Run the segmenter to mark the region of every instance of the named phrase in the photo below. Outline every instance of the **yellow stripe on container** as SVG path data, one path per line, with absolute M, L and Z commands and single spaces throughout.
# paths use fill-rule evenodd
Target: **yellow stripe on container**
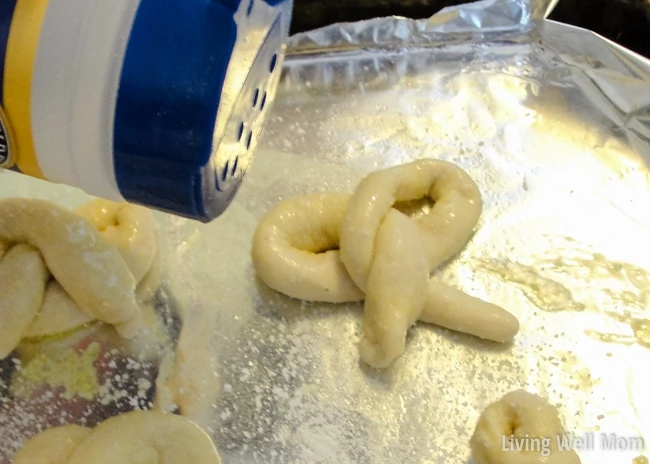
M 4 107 L 13 136 L 13 147 L 16 157 L 16 165 L 24 174 L 45 179 L 37 160 L 31 126 L 31 91 L 33 74 L 40 35 L 49 0 L 18 0 L 15 9 L 9 33 L 5 60 L 4 91 Z

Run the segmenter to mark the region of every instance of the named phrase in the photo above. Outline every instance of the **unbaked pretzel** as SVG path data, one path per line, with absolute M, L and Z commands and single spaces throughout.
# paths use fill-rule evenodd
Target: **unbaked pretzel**
M 138 296 L 147 297 L 157 285 L 160 271 L 160 259 L 153 218 L 150 212 L 141 207 L 98 200 L 85 205 L 76 213 L 44 200 L 22 199 L 7 199 L 0 201 L 0 339 L 0 358 L 7 357 L 23 338 L 43 337 L 66 332 L 96 319 L 114 325 L 123 336 L 132 337 L 140 326 L 141 312 L 137 302 L 135 288 L 138 281 Z M 93 227 L 93 223 L 102 228 L 101 232 Z
M 14 464 L 130 464 L 151 463 L 176 464 L 220 464 L 220 457 L 210 438 L 201 428 L 182 416 L 152 411 L 133 411 L 109 419 L 99 424 L 93 429 L 71 425 L 48 429 L 30 440 L 14 457 Z
M 387 367 L 404 352 L 406 332 L 415 321 L 419 320 L 498 342 L 511 341 L 520 328 L 517 319 L 505 310 L 429 278 L 432 271 L 462 250 L 472 234 L 481 214 L 482 202 L 478 187 L 467 173 L 452 163 L 436 160 L 420 160 L 373 173 L 362 180 L 353 195 L 337 193 L 313 193 L 283 201 L 260 221 L 253 240 L 252 259 L 258 276 L 270 287 L 289 296 L 305 300 L 338 303 L 365 300 L 363 323 L 364 336 L 360 345 L 360 355 L 363 361 L 374 367 Z M 435 203 L 427 214 L 412 218 L 401 212 L 395 205 L 428 197 Z
M 566 433 L 560 419 L 558 409 L 543 398 L 522 390 L 517 390 L 509 393 L 487 407 L 480 416 L 470 442 L 473 458 L 476 464 L 581 464 L 580 459 L 574 449 L 561 449 L 573 441 Z

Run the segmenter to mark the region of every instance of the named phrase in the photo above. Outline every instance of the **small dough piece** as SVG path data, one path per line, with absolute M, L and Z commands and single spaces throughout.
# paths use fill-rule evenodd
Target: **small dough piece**
M 155 410 L 169 411 L 177 407 L 182 415 L 200 424 L 209 423 L 213 405 L 218 398 L 221 387 L 214 360 L 214 354 L 210 348 L 213 335 L 212 324 L 206 323 L 206 319 L 196 312 L 185 307 L 181 312 L 182 328 L 173 356 L 166 356 L 163 360 L 163 365 L 156 383 L 156 400 L 154 406 Z
M 67 464 L 136 464 L 149 463 L 172 464 L 220 464 L 220 457 L 210 437 L 198 426 L 182 416 L 154 411 L 133 411 L 109 419 L 95 427 L 90 435 L 78 447 Z
M 135 298 L 135 281 L 133 275 L 120 254 L 88 221 L 72 212 L 51 202 L 31 199 L 8 199 L 0 201 L 0 238 L 11 243 L 28 244 L 39 250 L 49 270 L 54 277 L 81 309 L 89 315 L 110 324 L 129 326 L 131 322 L 139 318 L 140 311 Z M 135 334 L 124 331 L 123 335 L 130 336 Z
M 26 443 L 24 447 L 15 454 L 13 460 L 13 464 L 67 464 L 73 453 L 78 447 L 91 434 L 91 429 L 75 425 L 68 425 L 64 426 L 51 428 L 34 437 Z
M 558 445 L 565 433 L 557 408 L 549 404 L 545 399 L 522 390 L 517 390 L 507 394 L 498 401 L 488 406 L 481 414 L 470 442 L 473 458 L 476 464 L 581 464 L 580 460 L 575 450 L 561 450 Z

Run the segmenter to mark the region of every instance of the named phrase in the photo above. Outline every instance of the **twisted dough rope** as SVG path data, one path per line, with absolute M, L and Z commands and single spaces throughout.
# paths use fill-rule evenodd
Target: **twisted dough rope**
M 134 290 L 137 281 L 140 296 L 147 297 L 156 286 L 160 271 L 160 259 L 157 249 L 154 220 L 149 211 L 139 207 L 98 200 L 83 206 L 77 214 L 48 201 L 25 199 L 7 199 L 0 202 L 0 317 L 0 359 L 8 356 L 24 338 L 44 337 L 67 332 L 97 319 L 115 326 L 120 334 L 128 338 L 133 337 L 141 325 L 141 313 Z M 93 226 L 93 222 L 102 227 L 102 233 Z
M 220 457 L 210 437 L 197 425 L 185 418 L 176 415 L 151 411 L 134 411 L 108 419 L 92 429 L 73 425 L 51 428 L 31 439 L 14 456 L 14 464 L 139 464 L 150 463 L 173 464 L 220 464 Z
M 560 444 L 565 433 L 557 408 L 549 404 L 545 399 L 522 390 L 509 393 L 487 407 L 480 416 L 470 442 L 473 458 L 476 464 L 581 464 L 580 459 L 575 451 L 560 449 Z M 540 440 L 546 440 L 543 447 Z M 519 451 L 518 444 L 524 449 Z M 504 436 L 506 447 L 504 447 Z
M 387 367 L 404 352 L 407 329 L 418 320 L 497 342 L 511 341 L 520 328 L 517 319 L 505 310 L 429 278 L 431 272 L 459 252 L 470 238 L 481 214 L 482 206 L 480 191 L 468 174 L 452 163 L 436 160 L 421 160 L 373 173 L 362 180 L 353 195 L 334 193 L 315 193 L 283 201 L 260 221 L 253 240 L 252 257 L 256 273 L 268 286 L 291 297 L 311 301 L 339 303 L 365 300 L 360 358 L 375 368 Z M 396 209 L 394 205 L 425 198 L 433 199 L 434 205 L 427 214 L 411 218 Z

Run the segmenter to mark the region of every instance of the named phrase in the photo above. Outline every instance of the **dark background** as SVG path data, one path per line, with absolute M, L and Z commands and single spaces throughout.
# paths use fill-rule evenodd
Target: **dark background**
M 589 29 L 602 35 L 640 54 L 650 58 L 650 0 L 560 0 L 549 19 Z M 469 2 L 471 0 L 294 0 L 294 17 L 292 25 L 292 33 L 302 32 L 339 22 L 349 22 L 394 15 L 417 19 L 428 18 L 445 7 Z

